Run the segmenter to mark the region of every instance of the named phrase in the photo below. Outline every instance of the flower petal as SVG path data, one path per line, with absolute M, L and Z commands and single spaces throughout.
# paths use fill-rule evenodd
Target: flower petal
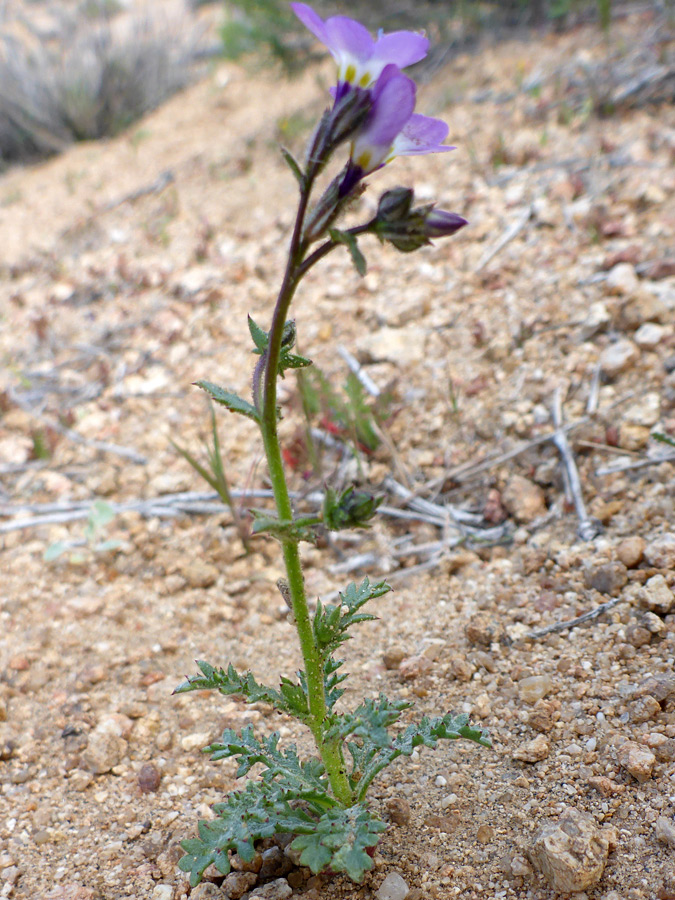
M 425 57 L 429 46 L 429 41 L 423 35 L 407 31 L 399 31 L 383 35 L 375 43 L 372 58 L 373 62 L 380 61 L 383 65 L 394 63 L 402 69 L 419 61 Z
M 414 155 L 448 151 L 456 148 L 442 144 L 449 131 L 448 125 L 442 120 L 413 113 L 407 120 L 394 142 L 393 155 L 397 156 L 404 155 Z
M 352 150 L 352 161 L 367 174 L 379 167 L 388 156 L 395 139 L 413 113 L 415 102 L 416 90 L 414 82 L 401 73 L 394 64 L 385 67 L 372 90 L 373 106 L 369 117 L 364 127 L 354 142 Z
M 321 18 L 311 7 L 306 4 L 298 2 L 294 2 L 289 5 L 296 16 L 321 42 L 328 46 L 328 35 L 325 23 Z
M 337 16 L 326 19 L 325 26 L 328 39 L 325 43 L 334 55 L 348 55 L 359 61 L 367 61 L 371 56 L 374 46 L 374 42 L 368 30 L 356 20 L 342 16 Z

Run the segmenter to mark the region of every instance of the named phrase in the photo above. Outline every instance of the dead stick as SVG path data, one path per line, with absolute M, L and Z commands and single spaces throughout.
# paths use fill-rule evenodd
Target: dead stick
M 475 270 L 476 274 L 480 272 L 509 242 L 515 238 L 524 227 L 532 215 L 532 207 L 528 206 L 522 212 L 519 218 L 514 221 L 506 230 L 500 239 L 490 248 L 484 253 Z
M 594 609 L 573 619 L 558 623 L 537 631 L 529 632 L 525 637 L 529 639 L 537 639 L 553 633 L 558 633 L 575 627 L 580 624 L 599 618 L 603 614 L 617 605 L 622 602 L 628 602 L 628 598 L 622 597 L 617 597 L 600 605 Z
M 337 351 L 347 365 L 350 370 L 357 378 L 365 390 L 372 396 L 376 398 L 381 395 L 381 390 L 364 370 L 356 358 L 342 345 L 337 345 Z
M 602 527 L 599 521 L 590 517 L 587 512 L 584 503 L 579 472 L 566 435 L 562 429 L 562 406 L 560 389 L 557 389 L 554 396 L 553 415 L 556 431 L 553 436 L 553 442 L 558 450 L 564 467 L 566 482 L 573 501 L 579 522 L 577 532 L 580 538 L 585 541 L 591 540 L 602 532 Z
M 529 450 L 554 439 L 554 433 L 549 433 L 522 443 L 513 449 L 489 458 L 478 463 L 464 463 L 449 470 L 442 476 L 443 480 L 450 480 L 462 483 L 470 480 L 482 472 L 507 462 Z M 583 425 L 589 421 L 588 416 L 563 426 L 560 431 L 566 433 Z
M 654 465 L 658 465 L 665 462 L 675 462 L 675 454 L 666 456 L 640 460 L 620 465 L 604 467 L 596 470 L 595 475 L 602 476 L 632 470 L 636 470 Z

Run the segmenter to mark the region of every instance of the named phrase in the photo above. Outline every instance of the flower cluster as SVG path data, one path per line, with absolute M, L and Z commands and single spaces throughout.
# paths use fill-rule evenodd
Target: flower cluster
M 407 31 L 381 34 L 374 40 L 365 27 L 355 20 L 342 16 L 331 17 L 324 21 L 312 8 L 303 3 L 292 3 L 291 7 L 299 19 L 330 51 L 338 66 L 338 83 L 333 93 L 337 103 L 355 88 L 369 90 L 371 105 L 367 117 L 352 140 L 349 165 L 343 179 L 340 192 L 344 197 L 364 177 L 398 156 L 444 152 L 455 148 L 443 144 L 449 128 L 443 121 L 415 113 L 416 85 L 401 70 L 423 59 L 428 51 L 428 40 L 423 35 Z

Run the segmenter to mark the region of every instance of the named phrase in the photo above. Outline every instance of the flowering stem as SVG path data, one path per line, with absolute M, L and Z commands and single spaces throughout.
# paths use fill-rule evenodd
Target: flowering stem
M 310 169 L 302 190 L 289 251 L 288 263 L 273 315 L 264 362 L 261 408 L 261 431 L 277 513 L 280 520 L 289 521 L 294 517 L 283 464 L 277 426 L 277 378 L 284 326 L 296 287 L 307 269 L 303 268 L 302 260 L 307 248 L 302 238 L 303 226 L 314 174 Z M 307 686 L 309 710 L 309 725 L 326 770 L 334 796 L 345 806 L 352 806 L 353 796 L 347 777 L 339 739 L 324 740 L 325 721 L 328 715 L 324 684 L 323 664 L 316 644 L 308 606 L 297 538 L 286 536 L 281 540 L 291 604 L 303 659 Z

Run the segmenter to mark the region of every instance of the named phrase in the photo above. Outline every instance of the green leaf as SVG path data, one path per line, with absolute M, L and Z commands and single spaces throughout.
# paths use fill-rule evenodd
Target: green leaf
M 304 190 L 305 186 L 305 177 L 298 163 L 290 152 L 285 147 L 280 147 L 283 158 L 289 167 L 296 179 L 301 190 Z
M 306 526 L 304 519 L 294 520 L 281 520 L 267 510 L 251 509 L 254 519 L 252 527 L 252 534 L 258 534 L 267 533 L 282 541 L 286 540 L 315 542 L 316 538 L 312 525 L 317 524 L 314 520 Z
M 108 540 L 98 543 L 93 547 L 96 552 L 106 552 L 117 549 L 122 546 L 122 541 L 118 539 L 108 539 Z
M 338 229 L 329 229 L 329 235 L 334 242 L 346 245 L 349 251 L 353 264 L 359 275 L 364 276 L 367 270 L 367 263 L 365 258 L 358 247 L 357 239 L 352 233 Z
M 392 739 L 386 728 L 399 719 L 403 711 L 412 705 L 406 701 L 390 701 L 382 692 L 376 701 L 370 699 L 366 700 L 352 712 L 335 717 L 335 724 L 324 733 L 324 739 L 329 740 L 335 737 L 343 739 L 350 735 L 366 740 L 379 749 L 392 746 Z
M 267 333 L 257 325 L 250 315 L 248 315 L 248 325 L 251 336 L 257 351 L 260 355 L 267 349 L 269 338 Z
M 675 447 L 675 439 L 663 433 L 657 432 L 653 432 L 651 436 L 656 440 L 662 443 L 664 443 L 670 446 Z
M 454 740 L 463 738 L 489 748 L 492 746 L 486 732 L 479 728 L 470 727 L 467 714 L 456 715 L 448 714 L 442 717 L 424 718 L 418 723 L 410 725 L 392 741 L 390 746 L 379 749 L 369 737 L 365 736 L 360 745 L 352 743 L 348 744 L 348 749 L 354 760 L 355 769 L 353 783 L 358 783 L 357 799 L 362 800 L 376 775 L 401 755 L 410 756 L 415 748 L 423 745 L 434 749 L 439 739 Z
M 48 562 L 56 560 L 60 556 L 69 549 L 70 545 L 67 541 L 56 541 L 48 546 L 45 550 L 43 556 L 44 561 Z
M 341 595 L 339 605 L 326 604 L 325 607 L 319 599 L 313 621 L 313 628 L 317 646 L 324 658 L 350 637 L 345 633 L 352 626 L 361 622 L 374 620 L 376 616 L 358 612 L 369 600 L 382 596 L 392 589 L 384 581 L 371 585 L 367 576 L 358 587 L 352 582 Z
M 183 693 L 198 690 L 217 690 L 226 695 L 243 695 L 248 702 L 267 702 L 275 706 L 280 700 L 282 696 L 275 690 L 257 682 L 250 671 L 241 676 L 230 663 L 226 669 L 221 668 L 217 669 L 205 661 L 197 660 L 197 665 L 203 675 L 189 676 L 184 682 L 175 689 L 173 693 Z
M 225 407 L 232 412 L 238 413 L 248 417 L 259 423 L 260 419 L 259 413 L 255 407 L 234 393 L 223 389 L 216 385 L 206 381 L 198 381 L 195 384 L 209 394 L 212 399 Z
M 386 824 L 375 818 L 364 806 L 356 805 L 347 809 L 335 808 L 328 810 L 319 820 L 311 833 L 300 834 L 293 840 L 291 847 L 300 853 L 300 863 L 310 868 L 315 874 L 329 868 L 334 872 L 345 872 L 354 882 L 360 882 L 366 872 L 373 867 L 373 860 L 366 851 L 377 844 L 380 835 L 386 828 Z

